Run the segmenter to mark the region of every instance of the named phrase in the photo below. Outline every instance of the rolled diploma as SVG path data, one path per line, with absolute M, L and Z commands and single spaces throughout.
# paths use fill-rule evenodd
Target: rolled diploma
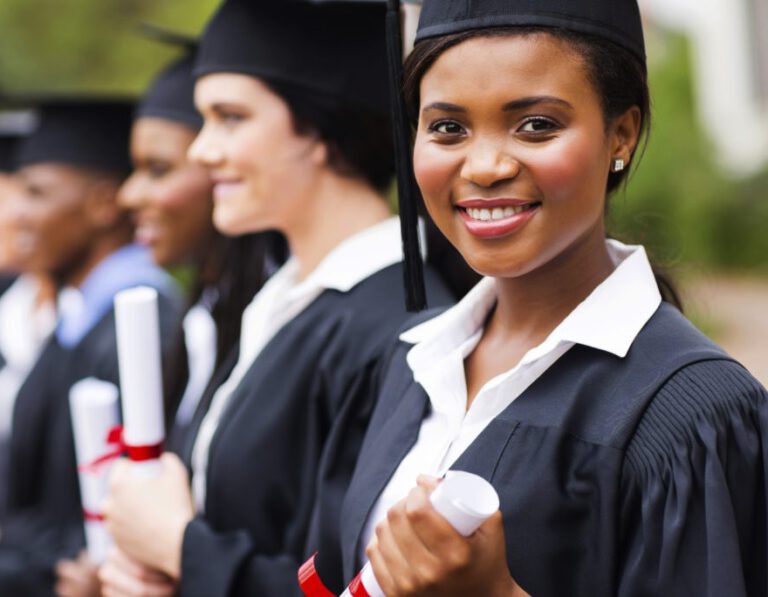
M 118 389 L 114 384 L 90 378 L 78 382 L 71 388 L 69 397 L 77 461 L 79 466 L 86 465 L 114 450 L 115 446 L 106 442 L 110 432 L 119 422 L 118 414 Z M 78 474 L 83 510 L 97 515 L 101 515 L 101 505 L 107 493 L 107 486 L 109 475 L 113 462 L 109 461 L 87 470 L 81 470 Z M 101 564 L 105 559 L 111 540 L 102 522 L 98 520 L 85 520 L 84 526 L 89 557 L 95 564 Z
M 123 419 L 123 439 L 126 446 L 153 446 L 162 444 L 165 438 L 158 305 L 157 290 L 147 287 L 137 287 L 122 291 L 115 296 L 115 309 L 118 353 Z M 160 463 L 157 459 L 134 462 L 134 470 L 141 474 L 154 475 L 159 471 Z
M 474 474 L 462 471 L 449 471 L 442 481 L 432 493 L 430 499 L 433 507 L 463 536 L 469 536 L 475 532 L 479 526 L 499 509 L 499 498 L 497 492 L 489 482 Z M 353 593 L 349 587 L 341 597 L 385 597 L 374 575 L 370 563 L 366 563 L 358 577 L 364 590 Z

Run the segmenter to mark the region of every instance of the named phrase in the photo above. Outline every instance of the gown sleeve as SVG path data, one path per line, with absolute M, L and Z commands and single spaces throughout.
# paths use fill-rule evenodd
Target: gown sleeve
M 688 366 L 677 373 L 662 387 L 645 412 L 627 449 L 622 474 L 620 500 L 618 594 L 622 597 L 656 596 L 741 597 L 768 594 L 768 507 L 766 497 L 768 450 L 768 396 L 765 389 L 735 362 L 723 360 L 702 362 Z

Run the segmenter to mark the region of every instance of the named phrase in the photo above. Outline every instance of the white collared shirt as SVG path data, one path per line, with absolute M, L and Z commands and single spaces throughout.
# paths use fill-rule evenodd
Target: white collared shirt
M 485 278 L 458 304 L 437 317 L 403 333 L 399 339 L 413 345 L 406 358 L 416 380 L 424 389 L 430 400 L 431 412 L 422 423 L 416 444 L 402 461 L 375 504 L 366 523 L 358 549 L 360 560 L 365 561 L 365 550 L 377 523 L 385 517 L 387 512 L 414 487 L 419 473 L 441 477 L 490 423 L 576 343 L 625 357 L 633 341 L 661 303 L 661 297 L 645 250 L 639 246 L 628 246 L 610 239 L 606 244 L 615 266 L 614 271 L 537 346 L 529 350 L 515 367 L 489 380 L 481 389 L 467 410 L 467 391 L 464 362 L 480 341 L 487 316 L 496 303 L 496 282 L 491 278 Z
M 0 369 L 0 441 L 11 433 L 10 427 L 16 396 L 36 361 L 45 342 L 53 331 L 56 321 L 55 309 L 49 304 L 39 305 L 37 301 L 40 290 L 40 283 L 33 276 L 21 275 L 0 298 L 0 350 L 6 362 L 5 366 Z
M 175 423 L 183 427 L 190 423 L 200 400 L 214 372 L 217 354 L 217 327 L 210 310 L 202 304 L 198 303 L 191 307 L 185 316 L 182 324 L 188 363 L 188 381 L 176 412 Z
M 335 247 L 303 281 L 299 281 L 299 263 L 293 258 L 275 273 L 256 295 L 243 313 L 239 360 L 229 378 L 217 391 L 198 432 L 192 454 L 192 466 L 193 470 L 192 489 L 198 511 L 203 513 L 206 493 L 206 473 L 211 442 L 231 396 L 259 354 L 280 329 L 296 317 L 327 289 L 347 292 L 360 282 L 377 272 L 402 260 L 399 218 L 393 217 L 352 236 Z

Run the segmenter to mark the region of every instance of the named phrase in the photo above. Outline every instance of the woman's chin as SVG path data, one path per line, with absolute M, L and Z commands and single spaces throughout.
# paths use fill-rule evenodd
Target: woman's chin
M 242 217 L 235 214 L 223 213 L 216 208 L 213 215 L 213 222 L 217 231 L 226 236 L 233 237 L 241 236 L 247 234 L 264 231 L 268 228 L 258 222 L 250 221 Z

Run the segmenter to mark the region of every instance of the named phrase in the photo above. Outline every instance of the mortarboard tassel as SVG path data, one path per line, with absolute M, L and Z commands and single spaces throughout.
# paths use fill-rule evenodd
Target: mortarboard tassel
M 419 244 L 418 223 L 418 190 L 413 172 L 410 126 L 406 113 L 404 98 L 401 92 L 402 72 L 402 47 L 399 0 L 387 0 L 386 29 L 389 67 L 390 91 L 392 104 L 395 157 L 399 206 L 404 260 L 404 275 L 406 307 L 409 311 L 420 311 L 426 307 L 426 299 L 423 272 L 423 263 Z

